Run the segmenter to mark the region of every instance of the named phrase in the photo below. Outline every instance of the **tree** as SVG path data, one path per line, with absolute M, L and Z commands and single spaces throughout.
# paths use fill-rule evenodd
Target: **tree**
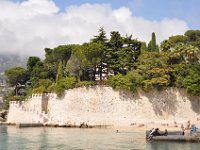
M 120 32 L 114 31 L 111 32 L 111 37 L 109 43 L 109 47 L 107 51 L 108 67 L 112 69 L 113 70 L 115 75 L 119 72 L 122 68 L 120 64 L 120 58 L 119 60 L 120 51 L 122 51 L 123 45 L 123 39 L 119 33 Z
M 107 56 L 106 58 L 107 50 L 106 52 L 107 48 L 107 44 L 108 40 L 106 36 L 106 33 L 103 27 L 102 26 L 99 30 L 99 34 L 95 36 L 94 37 L 91 41 L 94 43 L 98 43 L 101 48 L 102 49 L 97 49 L 99 50 L 98 54 L 99 52 L 100 63 L 99 61 L 98 68 L 98 72 L 100 76 L 100 83 L 102 80 L 102 74 L 105 67 L 108 67 L 106 66 L 107 62 Z
M 123 47 L 119 52 L 120 56 L 119 54 L 119 57 L 121 68 L 122 73 L 121 71 L 121 73 L 127 74 L 127 71 L 131 71 L 129 70 L 133 69 L 134 63 L 137 62 L 138 58 L 141 53 L 141 42 L 139 42 L 135 39 L 132 39 L 132 35 L 130 36 L 126 36 L 128 37 L 122 38 L 124 39 L 123 43 L 124 43 Z
M 148 51 L 159 51 L 159 48 L 157 44 L 156 43 L 156 36 L 154 32 L 152 34 L 151 40 L 148 45 Z
M 188 75 L 184 78 L 183 82 L 183 86 L 185 87 L 189 94 L 193 96 L 198 95 L 199 97 L 200 93 L 200 64 L 192 64 L 194 65 L 190 65 L 188 68 Z
M 156 42 L 156 36 L 154 32 L 152 34 L 151 47 L 151 51 L 157 51 Z
M 168 41 L 170 40 L 165 40 L 161 43 L 160 48 L 162 52 L 169 52 L 172 46 L 172 44 Z
M 32 71 L 35 66 L 36 66 L 38 62 L 42 62 L 41 61 L 39 57 L 29 57 L 29 58 L 27 62 L 27 69 L 30 71 Z
M 72 49 L 74 45 L 61 45 L 59 46 L 55 48 L 54 47 L 53 53 L 54 59 L 57 61 L 62 61 L 64 67 L 71 56 Z
M 53 49 L 47 48 L 45 48 L 45 56 L 44 65 L 45 69 L 49 71 L 49 75 L 51 75 L 51 78 L 56 79 L 57 72 L 59 63 L 61 60 L 63 64 L 63 66 L 67 66 L 66 65 L 71 56 L 71 53 L 74 48 L 75 47 L 78 45 L 61 45 Z
M 190 30 L 186 31 L 184 35 L 189 38 L 187 39 L 191 42 L 194 41 L 192 42 L 199 40 L 200 40 L 200 30 Z
M 155 87 L 158 88 L 164 87 L 170 85 L 171 83 L 171 69 L 169 65 L 168 67 L 168 58 L 166 54 L 165 53 L 151 52 L 147 52 L 140 55 L 137 65 L 137 69 L 136 70 L 143 78 L 143 89 L 145 90 L 149 90 Z
M 63 66 L 62 61 L 60 61 L 58 67 L 57 75 L 56 79 L 56 83 L 59 83 L 57 82 L 63 78 Z
M 28 81 L 30 77 L 28 71 L 26 69 L 19 67 L 14 67 L 16 68 L 7 69 L 5 72 L 5 74 L 8 79 L 7 81 L 11 86 L 15 86 L 15 94 L 17 97 L 18 93 L 18 89 L 20 88 L 20 86 L 25 84 L 26 82 L 27 81 Z
M 198 54 L 198 49 L 195 47 L 191 45 L 177 44 L 174 48 L 172 52 L 170 54 L 170 60 L 171 64 L 179 63 L 183 62 L 187 63 L 191 63 L 198 62 L 199 59 Z
M 95 36 L 94 37 L 91 41 L 96 43 L 100 43 L 99 42 L 104 45 L 105 44 L 106 44 L 108 40 L 106 36 L 106 33 L 103 27 L 101 27 L 98 32 L 99 32 L 99 34 Z
M 100 75 L 100 80 L 102 80 L 102 72 L 103 66 L 101 66 L 103 63 L 103 59 L 102 55 L 103 55 L 104 46 L 99 42 L 93 42 L 89 43 L 86 43 L 82 45 L 83 52 L 87 62 L 88 62 L 88 68 L 86 68 L 90 70 L 89 75 L 92 74 L 92 80 L 95 80 L 95 76 L 97 69 L 96 69 L 97 67 Z

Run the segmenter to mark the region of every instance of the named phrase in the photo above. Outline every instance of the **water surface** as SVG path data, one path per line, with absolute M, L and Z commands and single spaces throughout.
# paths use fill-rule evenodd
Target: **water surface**
M 48 127 L 44 128 L 22 128 L 20 129 L 15 127 L 9 126 L 0 126 L 0 150 L 60 150 L 147 150 L 200 150 L 200 143 L 190 143 L 168 142 L 147 142 L 145 139 L 144 133 L 142 132 L 122 130 L 117 133 L 115 129 L 82 129 L 76 128 L 78 129 L 64 128 L 52 128 Z

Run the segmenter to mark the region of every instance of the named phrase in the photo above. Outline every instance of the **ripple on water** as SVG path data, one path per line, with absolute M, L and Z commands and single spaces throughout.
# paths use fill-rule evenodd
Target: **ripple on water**
M 166 142 L 146 142 L 145 137 L 143 132 L 129 131 L 119 131 L 117 134 L 114 129 L 80 129 L 58 128 L 25 128 L 21 129 L 9 126 L 8 127 L 4 126 L 0 126 L 0 150 L 12 150 L 16 149 L 25 150 L 29 149 L 32 150 L 125 150 L 123 149 L 132 150 L 170 150 L 174 149 L 179 150 L 200 150 L 200 143 L 188 143 Z

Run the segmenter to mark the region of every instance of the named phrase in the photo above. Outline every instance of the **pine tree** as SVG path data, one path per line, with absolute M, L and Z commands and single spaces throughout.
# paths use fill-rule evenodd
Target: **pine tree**
M 101 44 L 101 48 L 102 46 L 101 51 L 103 53 L 99 54 L 101 55 L 100 58 L 101 60 L 99 64 L 98 63 L 98 68 L 100 77 L 100 81 L 102 81 L 102 78 L 103 70 L 106 66 L 104 65 L 107 63 L 106 60 L 106 55 L 107 51 L 106 53 L 108 38 L 107 40 L 106 33 L 103 27 L 101 27 L 98 32 L 100 33 L 92 39 L 91 42 L 93 42 Z

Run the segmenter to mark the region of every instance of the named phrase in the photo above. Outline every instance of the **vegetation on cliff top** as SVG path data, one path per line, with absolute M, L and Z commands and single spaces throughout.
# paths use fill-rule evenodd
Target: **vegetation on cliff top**
M 56 92 L 60 97 L 66 89 L 70 89 L 76 87 L 93 85 L 98 84 L 107 84 L 117 89 L 127 89 L 134 92 L 139 88 L 148 91 L 154 88 L 173 87 L 185 88 L 190 95 L 200 95 L 200 30 L 189 30 L 183 35 L 172 36 L 162 42 L 159 47 L 156 42 L 156 37 L 155 33 L 152 33 L 152 38 L 147 47 L 145 42 L 142 42 L 132 38 L 132 36 L 121 36 L 119 32 L 115 31 L 110 33 L 110 39 L 107 38 L 104 29 L 100 28 L 99 32 L 90 42 L 79 45 L 61 45 L 53 49 L 45 48 L 45 60 L 33 56 L 29 57 L 26 68 L 15 67 L 5 71 L 8 81 L 11 86 L 15 86 L 15 91 L 12 96 L 26 96 L 33 93 Z

